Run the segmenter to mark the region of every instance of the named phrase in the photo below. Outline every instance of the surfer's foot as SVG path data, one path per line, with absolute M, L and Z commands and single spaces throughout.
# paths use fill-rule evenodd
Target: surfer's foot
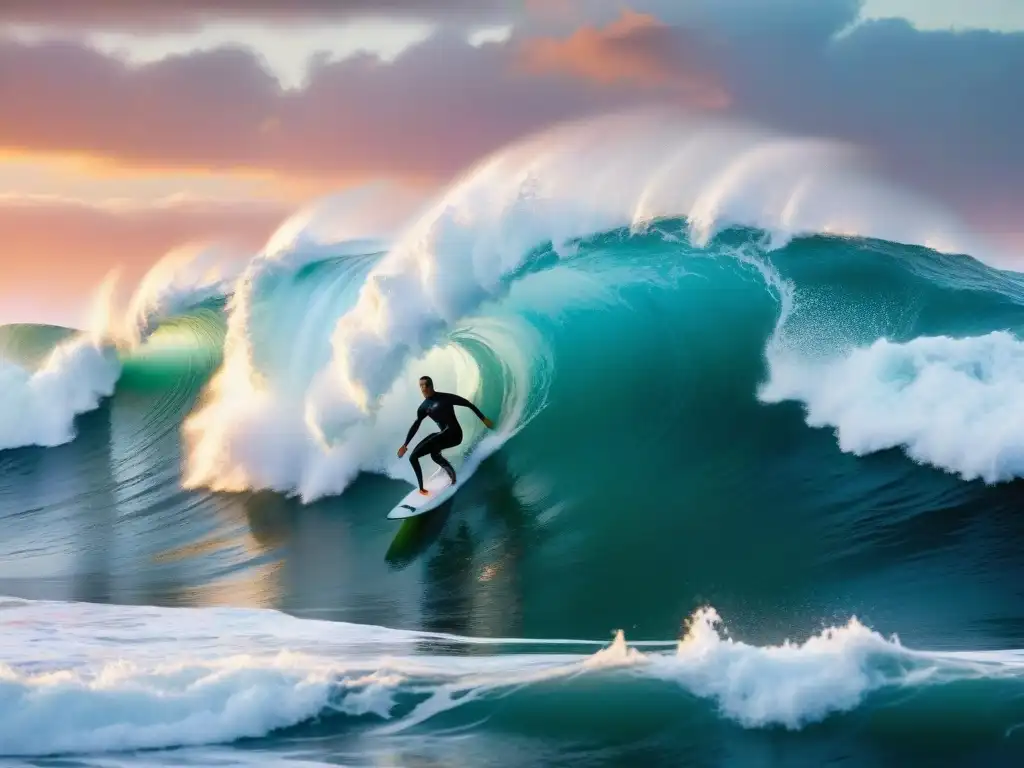
M 428 491 L 424 489 L 420 489 L 419 492 L 421 495 L 425 496 L 429 495 L 429 491 Z

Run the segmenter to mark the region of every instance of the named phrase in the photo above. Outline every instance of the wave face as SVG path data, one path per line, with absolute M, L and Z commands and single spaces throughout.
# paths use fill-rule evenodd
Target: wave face
M 7 401 L 19 403 L 0 451 L 0 593 L 12 596 L 0 605 L 0 756 L 88 764 L 633 764 L 814 765 L 1019 764 L 1024 755 L 1024 612 L 1017 585 L 1024 579 L 1020 383 L 1024 367 L 1024 277 L 1003 269 L 943 214 L 870 181 L 841 147 L 629 116 L 547 133 L 486 161 L 395 230 L 376 219 L 381 192 L 340 198 L 287 222 L 263 251 L 231 271 L 216 253 L 174 254 L 155 268 L 122 310 L 106 293 L 89 332 L 25 326 L 0 329 Z M 466 485 L 436 512 L 397 527 L 383 516 L 409 489 L 413 473 L 395 454 L 415 413 L 420 374 L 475 401 L 498 425 L 493 433 L 466 417 L 467 441 L 451 455 Z

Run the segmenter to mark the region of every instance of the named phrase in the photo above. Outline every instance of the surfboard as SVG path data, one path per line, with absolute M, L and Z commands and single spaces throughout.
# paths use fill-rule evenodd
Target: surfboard
M 459 484 L 452 485 L 448 476 L 442 469 L 438 469 L 424 484 L 425 489 L 431 493 L 427 496 L 420 495 L 418 488 L 415 488 L 400 501 L 387 515 L 387 519 L 405 519 L 424 514 L 437 507 L 453 495 L 458 490 Z

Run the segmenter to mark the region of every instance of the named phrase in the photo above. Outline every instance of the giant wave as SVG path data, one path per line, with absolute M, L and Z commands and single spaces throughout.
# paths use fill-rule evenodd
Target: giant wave
M 499 431 L 483 440 L 471 429 L 472 468 L 522 429 L 544 404 L 543 381 L 551 372 L 543 341 L 485 319 L 516 284 L 585 250 L 587 239 L 625 228 L 633 238 L 669 232 L 660 222 L 681 220 L 686 247 L 770 266 L 768 254 L 797 239 L 824 233 L 924 244 L 941 251 L 997 258 L 949 215 L 879 181 L 849 147 L 777 136 L 733 125 L 643 111 L 567 125 L 530 138 L 481 162 L 424 209 L 405 205 L 419 216 L 403 227 L 382 220 L 377 210 L 394 190 L 371 188 L 296 214 L 244 268 L 212 249 L 169 253 L 140 283 L 125 309 L 114 309 L 109 282 L 99 290 L 91 328 L 60 345 L 36 372 L 4 362 L 4 386 L 17 417 L 5 419 L 0 446 L 57 445 L 73 439 L 73 419 L 112 394 L 125 349 L 137 351 L 162 323 L 212 297 L 228 298 L 222 365 L 182 431 L 188 448 L 183 484 L 213 490 L 272 489 L 310 499 L 342 492 L 361 470 L 406 477 L 408 470 L 391 456 L 414 399 L 415 370 L 439 370 L 439 385 L 500 404 Z M 800 287 L 766 274 L 766 285 L 780 297 L 778 324 L 766 346 L 771 375 L 759 394 L 766 403 L 792 398 L 807 404 L 809 424 L 836 426 L 842 447 L 860 453 L 904 445 L 912 457 L 971 478 L 1004 479 L 1017 475 L 1021 461 L 1011 422 L 1013 391 L 1005 389 L 1020 349 L 1012 336 L 905 342 L 865 339 L 866 349 L 836 349 L 839 359 L 812 364 L 782 339 Z M 928 434 L 928 400 L 950 382 L 964 395 L 947 404 L 949 416 L 980 435 L 955 448 Z M 482 392 L 481 363 L 454 340 L 461 334 L 476 335 L 496 365 L 507 368 L 497 392 Z M 760 235 L 737 250 L 716 236 L 734 226 L 753 226 Z M 875 429 L 867 409 L 893 406 L 901 399 L 902 422 Z M 617 265 L 619 285 L 653 279 L 635 258 Z M 1002 438 L 978 448 L 995 421 L 1005 425 Z M 315 288 L 275 298 L 301 280 L 316 280 Z M 562 290 L 554 304 L 572 304 L 572 290 Z M 606 295 L 618 289 L 604 281 Z

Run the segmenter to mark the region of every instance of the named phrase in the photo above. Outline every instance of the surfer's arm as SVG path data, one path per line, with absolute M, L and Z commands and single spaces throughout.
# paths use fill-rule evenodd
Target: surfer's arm
M 468 400 L 456 394 L 448 394 L 449 401 L 452 405 L 456 405 L 468 408 L 473 411 L 476 416 L 483 422 L 489 425 L 489 421 L 479 409 L 477 406 Z
M 425 413 L 421 410 L 418 410 L 417 417 L 411 426 L 407 434 L 404 444 L 406 447 L 412 439 L 425 417 Z

